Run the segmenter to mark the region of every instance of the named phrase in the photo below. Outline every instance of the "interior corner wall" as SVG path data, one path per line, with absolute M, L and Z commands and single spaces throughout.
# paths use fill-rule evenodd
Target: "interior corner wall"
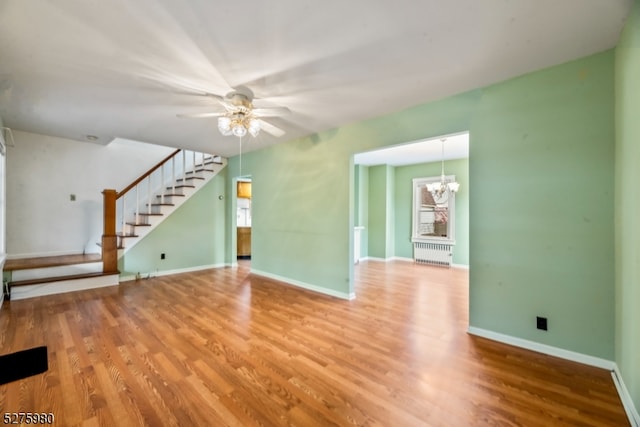
M 394 167 L 387 165 L 369 166 L 368 208 L 368 222 L 369 226 L 368 239 L 368 256 L 372 258 L 384 259 L 388 259 L 394 256 Z
M 134 276 L 138 274 L 142 277 L 152 277 L 163 273 L 207 267 L 218 267 L 225 264 L 225 242 L 227 230 L 225 217 L 226 185 L 227 176 L 225 168 L 146 236 L 119 259 L 119 269 L 122 276 Z M 160 258 L 164 252 L 165 258 Z
M 14 130 L 15 146 L 7 148 L 7 251 L 10 257 L 41 256 L 98 252 L 102 233 L 103 200 L 102 191 L 108 189 L 120 190 L 173 151 L 172 148 L 124 140 L 117 140 L 107 145 L 72 140 Z M 75 195 L 75 200 L 71 201 L 71 195 Z
M 356 226 L 364 227 L 361 231 L 360 235 L 361 239 L 360 254 L 361 259 L 369 257 L 368 246 L 369 221 L 368 217 L 369 203 L 369 167 L 362 165 L 356 165 L 356 206 L 357 206 L 354 224 Z
M 640 216 L 640 195 L 636 186 L 640 180 L 640 169 L 637 164 L 640 157 L 640 96 L 640 17 L 640 3 L 636 1 L 622 33 L 615 55 L 615 100 L 616 123 L 615 186 L 615 254 L 616 308 L 616 344 L 615 359 L 625 385 L 634 403 L 636 411 L 640 410 Z
M 413 178 L 439 177 L 441 173 L 441 162 L 432 162 L 395 167 L 395 241 L 394 256 L 401 258 L 413 258 L 413 245 L 411 241 L 413 216 Z M 455 236 L 456 244 L 453 250 L 453 264 L 464 266 L 469 266 L 469 159 L 447 160 L 444 165 L 446 175 L 455 175 L 457 181 L 460 185 L 460 189 L 455 196 Z

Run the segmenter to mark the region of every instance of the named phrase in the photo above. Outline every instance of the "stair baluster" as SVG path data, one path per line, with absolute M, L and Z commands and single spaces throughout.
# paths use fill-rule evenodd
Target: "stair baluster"
M 164 205 L 171 204 L 175 198 L 184 194 L 184 189 L 193 187 L 197 179 L 204 179 L 200 173 L 204 171 L 213 172 L 212 168 L 206 168 L 207 161 L 220 165 L 225 164 L 219 156 L 212 156 L 207 159 L 205 153 L 191 151 L 189 155 L 183 150 L 176 150 L 148 171 L 119 192 L 115 190 L 105 190 L 105 231 L 103 235 L 103 261 L 105 271 L 112 271 L 117 263 L 117 249 L 124 249 L 124 242 L 126 238 L 138 237 L 136 230 L 137 226 L 151 226 L 150 217 L 162 214 L 154 208 L 160 208 Z M 169 167 L 169 160 L 171 169 L 168 178 L 165 169 Z M 143 211 L 139 210 L 146 204 L 147 209 Z M 105 259 L 109 259 L 109 266 L 105 265 Z M 128 221 L 131 213 L 133 213 L 133 219 Z M 180 152 L 182 159 L 176 159 Z M 188 184 L 187 174 L 191 175 Z M 112 237 L 113 243 L 108 243 Z M 132 212 L 127 213 L 130 208 Z M 113 211 L 111 215 L 106 214 Z

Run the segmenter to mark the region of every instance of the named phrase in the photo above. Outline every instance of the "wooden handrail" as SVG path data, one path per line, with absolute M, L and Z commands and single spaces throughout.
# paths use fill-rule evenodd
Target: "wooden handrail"
M 118 199 L 129 191 L 159 168 L 166 162 L 179 153 L 182 149 L 177 149 L 171 154 L 162 160 L 152 168 L 135 180 L 124 189 L 116 194 L 116 199 Z

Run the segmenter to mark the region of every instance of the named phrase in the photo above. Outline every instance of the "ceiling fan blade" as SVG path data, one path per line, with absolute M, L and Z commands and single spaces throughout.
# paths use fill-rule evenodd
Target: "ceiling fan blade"
M 282 106 L 276 106 L 278 107 L 255 108 L 252 110 L 255 115 L 262 117 L 273 117 L 286 115 L 291 114 L 291 110 L 289 108 Z
M 206 113 L 202 113 L 184 114 L 177 114 L 177 117 L 182 118 L 200 118 L 213 117 L 217 117 L 225 115 L 227 113 L 219 112 L 210 112 Z
M 216 94 L 210 93 L 205 93 L 202 95 L 209 97 L 210 97 L 219 101 L 221 101 L 225 98 L 224 97 Z
M 258 119 L 260 126 L 261 130 L 262 130 L 276 137 L 279 137 L 285 134 L 285 131 L 277 127 L 270 123 L 260 119 Z

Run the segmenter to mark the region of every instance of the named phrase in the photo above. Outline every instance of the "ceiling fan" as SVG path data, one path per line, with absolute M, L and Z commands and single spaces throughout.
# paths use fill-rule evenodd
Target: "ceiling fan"
M 218 101 L 224 109 L 223 111 L 191 114 L 178 114 L 177 116 L 183 118 L 195 118 L 218 117 L 218 129 L 224 136 L 231 135 L 241 138 L 248 133 L 254 137 L 258 135 L 261 130 L 276 137 L 284 135 L 285 131 L 263 119 L 263 117 L 275 117 L 285 115 L 291 113 L 288 107 L 280 106 L 265 106 L 261 108 L 255 108 L 253 104 L 254 100 L 253 92 L 246 87 L 242 87 L 230 92 L 224 96 L 209 93 L 203 94 Z

